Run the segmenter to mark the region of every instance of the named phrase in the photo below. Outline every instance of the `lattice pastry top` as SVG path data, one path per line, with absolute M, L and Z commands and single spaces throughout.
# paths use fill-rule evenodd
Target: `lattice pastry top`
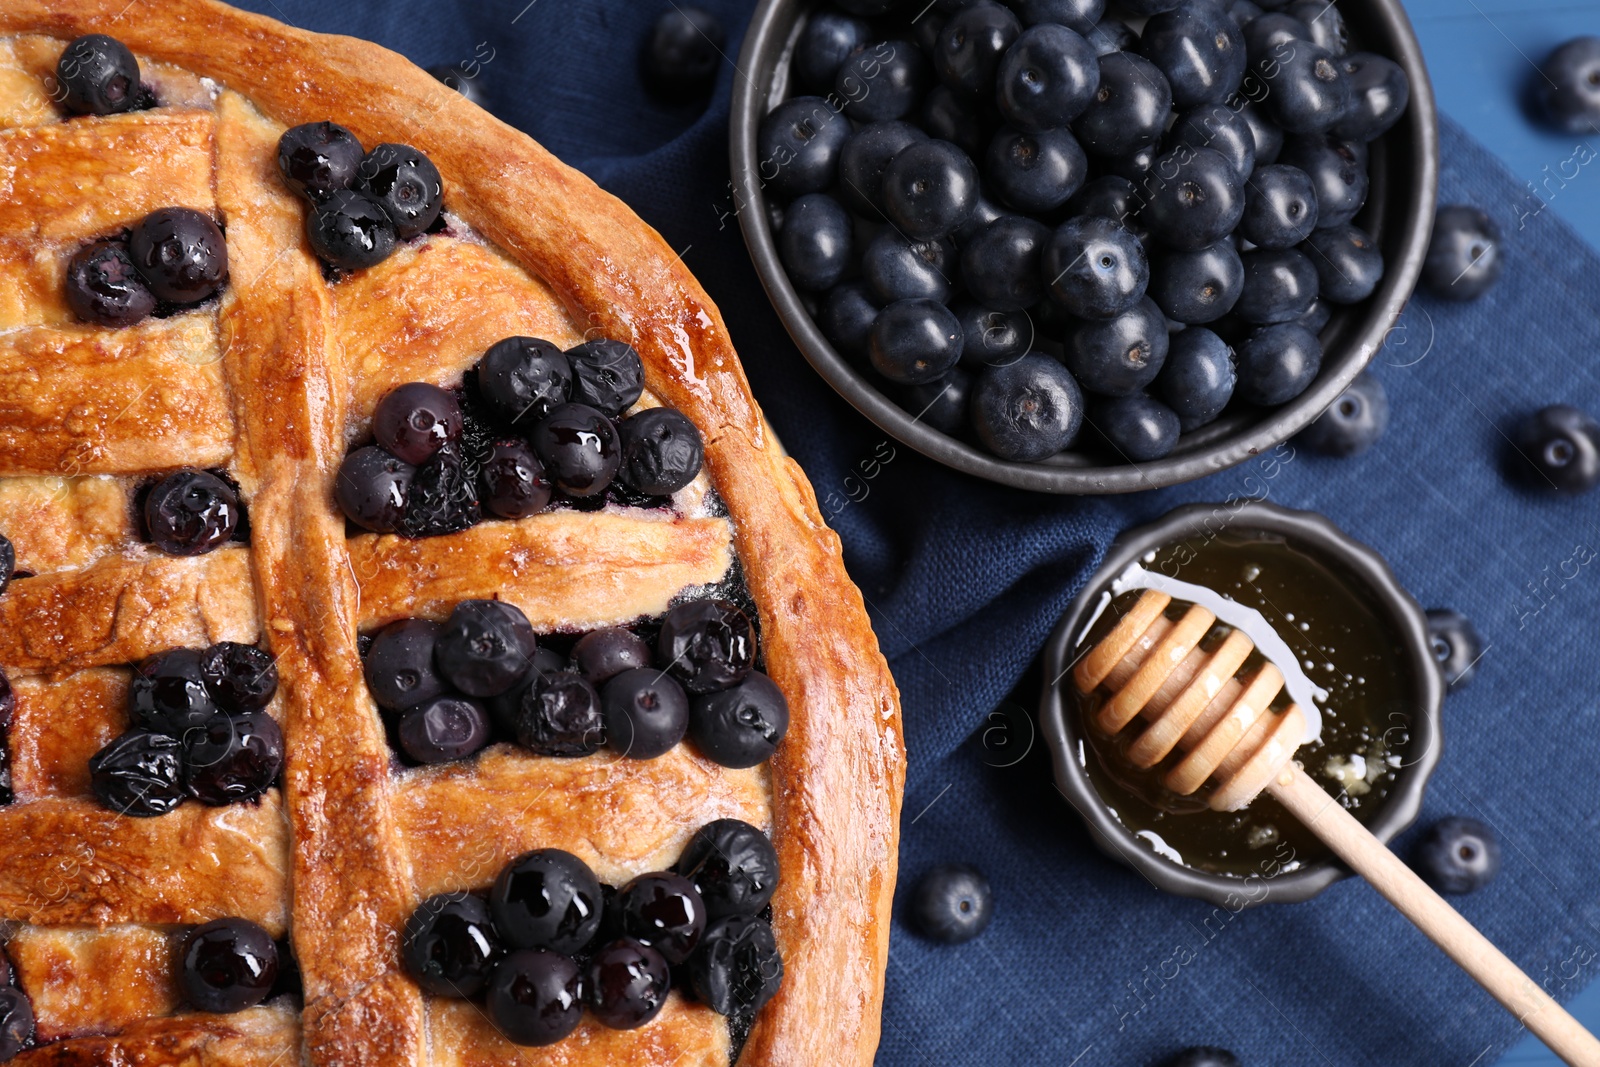
M 407 930 L 421 902 L 439 893 L 483 893 L 513 858 L 535 850 L 564 850 L 602 883 L 668 869 L 705 824 L 735 818 L 770 835 L 782 875 L 768 913 L 784 976 L 776 996 L 755 1015 L 741 1063 L 868 1064 L 877 1045 L 903 770 L 898 697 L 809 485 L 755 407 L 718 311 L 665 243 L 616 199 L 409 63 L 365 41 L 308 34 L 207 0 L 18 0 L 0 10 L 0 528 L 16 548 L 16 576 L 0 596 L 0 666 L 10 680 L 9 804 L 0 808 L 0 914 L 13 987 L 0 990 L 0 1019 L 20 997 L 32 1009 L 32 1042 L 15 1062 L 49 1064 L 726 1064 L 736 1051 L 726 1018 L 675 987 L 646 1026 L 614 1030 L 587 1012 L 566 1039 L 542 1048 L 509 1043 L 474 1000 L 435 995 L 406 966 Z M 464 758 L 415 766 L 417 755 L 460 734 L 444 715 L 397 740 L 361 658 L 400 620 L 449 621 L 463 601 L 501 601 L 518 609 L 547 652 L 575 634 L 629 624 L 648 636 L 672 604 L 722 594 L 744 602 L 790 725 L 769 761 L 734 767 L 714 743 L 669 743 L 658 757 L 581 744 L 573 756 L 502 740 Z M 470 392 L 477 361 L 498 341 L 526 336 L 569 350 L 598 337 L 631 344 L 642 360 L 644 394 L 623 415 L 665 404 L 699 430 L 705 469 L 669 496 L 585 495 L 576 480 L 552 507 L 369 533 L 346 521 L 353 501 L 337 493 L 340 466 L 371 439 L 379 401 L 407 382 Z M 113 810 L 107 780 L 144 803 L 171 765 L 164 747 L 91 761 L 129 728 L 143 701 L 206 701 L 217 689 L 150 695 L 170 649 L 234 648 L 268 651 L 279 681 L 252 733 L 268 765 L 280 733 L 282 778 L 154 813 Z M 343 271 L 325 269 L 308 238 L 307 205 L 284 183 L 279 139 L 290 126 L 334 120 L 366 146 L 403 142 L 438 168 L 444 220 L 398 239 L 389 255 Z M 221 918 L 243 919 L 291 947 L 303 994 L 274 996 L 244 1011 L 199 1012 L 178 950 L 193 926 Z M 81 34 L 110 34 L 137 56 L 143 86 L 131 111 L 73 115 L 57 76 L 64 49 Z M 137 272 L 176 244 L 203 275 L 207 236 L 148 220 L 166 208 L 212 219 L 225 243 L 226 277 L 152 286 L 150 308 L 124 302 L 123 240 Z M 83 275 L 127 317 L 84 322 Z M 247 705 L 254 679 L 221 679 Z

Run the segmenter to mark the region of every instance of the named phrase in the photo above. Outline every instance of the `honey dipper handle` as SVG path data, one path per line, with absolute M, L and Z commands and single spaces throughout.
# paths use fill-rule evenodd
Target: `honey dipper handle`
M 1294 761 L 1266 789 L 1285 807 L 1525 1025 L 1565 1062 L 1574 1067 L 1600 1067 L 1600 1042 L 1503 953 L 1308 776 Z

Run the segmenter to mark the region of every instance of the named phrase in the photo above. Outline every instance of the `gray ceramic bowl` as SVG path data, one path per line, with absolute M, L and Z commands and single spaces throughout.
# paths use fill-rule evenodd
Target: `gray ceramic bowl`
M 825 339 L 782 269 L 758 172 L 757 130 L 764 115 L 789 95 L 789 63 L 795 40 L 816 0 L 763 0 L 753 17 L 740 54 L 732 104 L 731 147 L 732 179 L 739 220 L 756 269 L 785 326 L 808 361 L 846 400 L 898 441 L 958 470 L 1010 486 L 1053 493 L 1110 494 L 1168 486 L 1208 475 L 1269 449 L 1307 425 L 1340 394 L 1378 350 L 1414 288 L 1425 254 L 1435 208 L 1438 150 L 1435 104 L 1420 48 L 1400 0 L 1344 0 L 1339 5 L 1353 38 L 1365 49 L 1390 56 L 1404 67 L 1411 82 L 1411 103 L 1401 123 L 1371 145 L 1371 194 L 1356 223 L 1373 235 L 1386 258 L 1386 274 L 1376 293 L 1358 305 L 1337 309 L 1321 336 L 1325 352 L 1321 373 L 1303 394 L 1278 409 L 1233 413 L 1182 438 L 1175 451 L 1163 459 L 1138 465 L 1110 464 L 1096 456 L 1070 450 L 1038 463 L 1009 462 L 918 421 L 881 391 L 878 378 L 858 370 Z
M 1122 823 L 1096 791 L 1085 769 L 1080 722 L 1067 674 L 1076 657 L 1075 641 L 1090 617 L 1101 594 L 1126 567 L 1147 552 L 1190 538 L 1262 532 L 1279 536 L 1348 578 L 1376 611 L 1387 618 L 1402 641 L 1400 666 L 1409 672 L 1412 711 L 1406 760 L 1381 808 L 1365 823 L 1378 839 L 1386 842 L 1414 821 L 1441 749 L 1440 716 L 1443 684 L 1430 647 L 1424 614 L 1376 552 L 1347 536 L 1322 515 L 1246 501 L 1238 504 L 1199 504 L 1180 507 L 1151 524 L 1124 532 L 1112 545 L 1103 563 L 1056 627 L 1045 647 L 1040 727 L 1051 754 L 1057 787 L 1082 817 L 1102 852 L 1136 869 L 1162 890 L 1234 907 L 1239 901 L 1292 903 L 1308 899 L 1350 871 L 1331 857 L 1271 878 L 1244 878 L 1196 870 L 1157 854 Z

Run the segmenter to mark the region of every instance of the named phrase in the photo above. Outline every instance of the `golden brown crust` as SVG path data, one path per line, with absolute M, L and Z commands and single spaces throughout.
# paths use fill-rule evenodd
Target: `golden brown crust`
M 292 1062 L 302 1042 L 297 1014 L 289 1004 L 277 1002 L 228 1016 L 193 1014 L 143 1020 L 112 1036 L 68 1039 L 26 1051 L 10 1061 L 20 1067 L 281 1067 Z
M 42 476 L 0 479 L 0 530 L 5 531 L 15 550 L 17 569 L 34 575 L 87 566 L 136 540 L 131 505 L 126 488 L 118 480 L 103 476 L 72 478 Z
M 283 811 L 275 790 L 257 803 L 214 809 L 191 803 L 158 818 L 137 818 L 116 814 L 90 798 L 48 798 L 0 809 L 0 914 L 10 919 L 46 925 L 133 923 L 196 923 L 231 915 L 246 917 L 281 935 L 287 924 L 289 845 Z
M 143 552 L 108 558 L 84 570 L 61 572 L 15 581 L 0 600 L 0 661 L 11 675 L 45 673 L 60 676 L 82 668 L 134 662 L 146 656 L 175 647 L 202 647 L 221 640 L 255 643 L 260 631 L 250 572 L 250 552 L 242 546 L 227 546 L 200 557 L 173 557 Z
M 468 1002 L 438 999 L 429 1002 L 429 1023 L 434 1042 L 430 1050 L 429 1067 L 590 1067 L 601 1064 L 611 1067 L 724 1067 L 729 1060 L 729 1034 L 725 1018 L 673 992 L 660 1013 L 647 1027 L 627 1031 L 611 1030 L 586 1016 L 573 1033 L 555 1045 L 539 1048 L 518 1048 L 485 1024 L 478 1007 Z
M 804 476 L 767 435 L 717 311 L 672 250 L 621 204 L 514 132 L 389 52 L 352 39 L 313 36 L 203 0 L 171 0 L 124 18 L 125 0 L 16 0 L 0 13 L 0 31 L 46 33 L 65 39 L 90 30 L 115 33 L 137 52 L 218 79 L 284 124 L 335 118 L 368 143 L 403 140 L 424 150 L 444 173 L 450 208 L 553 290 L 585 330 L 630 341 L 642 353 L 649 389 L 693 419 L 706 436 L 708 472 L 731 513 L 751 592 L 760 607 L 768 668 L 794 708 L 790 733 L 770 767 L 775 839 L 784 869 L 773 921 L 787 969 L 783 990 L 758 1018 L 744 1061 L 764 1065 L 867 1064 L 876 1050 L 903 773 L 897 698 L 858 594 L 844 574 L 837 537 L 824 525 Z M 252 500 L 255 568 L 266 628 L 285 680 L 291 759 L 286 784 L 295 835 L 295 941 L 307 972 L 306 1046 L 314 1063 L 419 1063 L 424 1030 L 420 1000 L 376 939 L 395 928 L 413 890 L 395 855 L 370 844 L 391 833 L 382 740 L 354 667 L 355 593 L 327 492 L 345 428 L 359 421 L 340 393 L 319 391 L 354 374 L 327 341 L 332 314 L 294 220 L 245 191 L 265 166 L 260 145 L 229 148 L 227 98 L 222 105 L 220 201 L 228 223 L 235 282 L 222 311 L 230 379 L 252 381 L 252 403 L 241 410 L 236 471 Z M 227 169 L 248 159 L 256 172 L 230 182 Z M 430 366 L 455 369 L 458 352 Z
M 105 928 L 24 926 L 7 941 L 6 950 L 15 968 L 18 985 L 27 991 L 35 1014 L 37 1041 L 54 1041 L 65 1037 L 114 1033 L 147 1017 L 171 1014 L 180 1002 L 174 963 L 175 942 L 171 931 L 150 926 L 118 925 Z
M 458 600 L 500 598 L 524 610 L 536 631 L 585 630 L 662 614 L 672 597 L 689 587 L 714 583 L 728 571 L 731 558 L 728 523 L 722 519 L 673 517 L 664 513 L 581 513 L 557 510 L 517 522 L 484 522 L 456 534 L 413 541 L 394 536 L 363 535 L 350 540 L 350 564 L 360 586 L 362 626 L 367 628 L 405 617 L 445 618 Z
M 49 796 L 85 796 L 91 792 L 88 758 L 128 727 L 127 704 L 128 670 L 97 668 L 79 672 L 55 683 L 26 678 L 13 683 L 15 709 L 12 724 L 7 732 L 13 790 L 18 800 L 27 801 Z

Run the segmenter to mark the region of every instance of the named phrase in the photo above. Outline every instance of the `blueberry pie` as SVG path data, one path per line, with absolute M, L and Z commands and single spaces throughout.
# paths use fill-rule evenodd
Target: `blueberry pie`
M 897 694 L 809 485 L 761 418 L 717 310 L 664 242 L 620 203 L 422 70 L 367 42 L 308 34 L 207 0 L 17 0 L 0 11 L 0 1020 L 0 1059 L 26 1064 L 375 1065 L 626 1064 L 632 1067 L 869 1064 L 877 1045 L 903 770 Z

